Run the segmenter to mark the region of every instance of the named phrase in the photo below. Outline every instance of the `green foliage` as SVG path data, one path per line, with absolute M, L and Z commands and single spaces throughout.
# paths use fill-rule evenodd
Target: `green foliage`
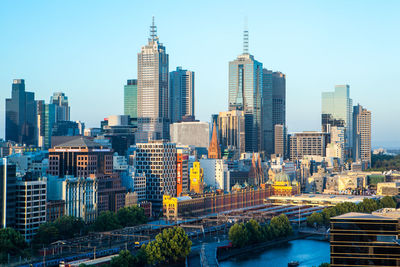
M 134 207 L 128 207 L 122 208 L 118 211 L 116 215 L 120 224 L 122 227 L 126 227 L 133 226 L 146 223 L 147 222 L 147 218 L 144 212 L 144 209 L 136 206 L 132 206 Z
M 97 232 L 108 231 L 116 229 L 123 228 L 122 227 L 119 222 L 117 217 L 113 212 L 109 211 L 104 211 L 102 212 L 101 212 L 92 226 L 92 229 Z
M 18 232 L 11 228 L 2 228 L 4 229 L 0 229 L 0 262 L 3 263 L 7 262 L 8 254 L 12 256 L 22 255 L 24 250 L 27 246 L 23 236 Z
M 371 168 L 368 170 L 381 171 L 396 170 L 400 170 L 400 155 L 393 156 L 387 155 L 377 155 L 373 154 L 371 157 Z
M 131 253 L 127 250 L 122 250 L 117 257 L 113 257 L 111 260 L 110 265 L 110 267 L 127 267 L 134 266 L 134 258 Z
M 241 247 L 245 246 L 248 242 L 248 234 L 246 229 L 243 223 L 240 224 L 236 223 L 229 229 L 229 231 L 228 236 L 232 243 L 235 247 Z
M 148 264 L 159 264 L 164 263 L 168 264 L 176 262 L 180 259 L 185 258 L 190 252 L 192 243 L 186 234 L 184 230 L 180 227 L 173 227 L 175 228 L 166 229 L 156 236 L 154 241 L 150 242 L 145 248 L 145 252 L 147 257 Z
M 82 219 L 70 216 L 64 216 L 52 222 L 48 222 L 41 225 L 40 226 L 36 235 L 35 234 L 34 243 L 37 244 L 49 244 L 53 242 L 58 240 L 62 240 L 72 238 L 76 236 L 80 236 L 86 233 L 86 226 Z
M 282 237 L 287 237 L 293 233 L 290 223 L 289 219 L 283 214 L 272 218 L 269 224 L 260 225 L 259 223 L 254 220 L 249 220 L 246 224 L 240 223 L 241 224 L 236 223 L 230 228 L 228 236 L 232 243 L 236 247 L 242 247 L 247 245 L 266 241 L 271 240 Z
M 350 202 L 340 203 L 335 206 L 323 209 L 323 211 L 319 213 L 315 212 L 311 214 L 311 215 L 307 217 L 307 224 L 310 226 L 321 226 L 323 225 L 328 226 L 330 222 L 330 218 L 341 215 L 350 212 L 372 213 L 372 212 L 382 208 L 392 208 L 396 207 L 396 202 L 393 197 L 385 196 L 379 200 L 377 199 L 365 199 L 361 202 L 357 204 L 351 203 Z
M 318 266 L 321 267 L 330 267 L 330 264 L 328 263 L 322 263 Z

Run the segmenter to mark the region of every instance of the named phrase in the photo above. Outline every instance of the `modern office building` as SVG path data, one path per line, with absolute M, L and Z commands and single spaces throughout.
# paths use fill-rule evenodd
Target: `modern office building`
M 46 205 L 47 183 L 45 179 L 43 180 L 18 180 L 16 183 L 16 211 L 15 209 L 16 220 L 15 229 L 20 232 L 27 242 L 30 242 L 38 231 L 40 225 L 46 222 Z
M 87 178 L 79 177 L 81 178 L 71 177 L 67 177 L 62 183 L 62 199 L 65 203 L 65 215 L 70 216 L 79 217 L 83 219 L 86 223 L 90 223 L 94 221 L 97 217 L 98 211 L 97 207 L 98 199 L 98 179 Z
M 177 148 L 177 157 L 176 162 L 177 166 L 176 170 L 177 174 L 176 187 L 177 190 L 176 195 L 179 196 L 183 193 L 188 193 L 189 191 L 189 166 L 188 162 L 189 156 L 189 149 L 183 148 Z
M 367 166 L 364 167 L 369 168 L 371 165 L 371 111 L 364 108 L 360 105 L 358 105 L 353 107 L 353 161 L 360 161 Z
M 209 123 L 205 122 L 193 121 L 195 122 L 180 122 L 174 123 L 170 125 L 170 132 L 171 142 L 178 145 L 187 146 L 193 146 L 199 148 L 208 148 L 209 144 Z
M 200 159 L 200 165 L 204 171 L 204 183 L 208 186 L 212 187 L 214 189 L 218 189 L 226 191 L 230 191 L 230 183 L 227 179 L 227 175 L 228 167 L 224 160 L 220 159 Z
M 326 145 L 329 141 L 329 134 L 321 132 L 315 132 L 311 131 L 309 132 L 295 133 L 290 136 L 290 161 L 294 161 L 303 159 L 303 156 L 315 156 L 326 157 Z
M 254 59 L 254 56 L 249 54 L 248 49 L 248 44 L 246 40 L 246 35 L 248 41 L 248 33 L 246 30 L 244 33 L 245 38 L 244 49 L 243 53 L 237 57 L 234 61 L 229 62 L 229 110 L 239 110 L 244 111 L 246 118 L 246 152 L 254 152 L 262 150 L 262 108 L 263 86 L 263 64 Z
M 274 134 L 273 113 L 273 71 L 264 68 L 262 72 L 263 79 L 262 102 L 262 118 L 261 122 L 262 126 L 262 147 L 264 152 L 268 156 L 274 153 Z
M 137 128 L 136 126 L 131 124 L 130 116 L 126 115 L 112 115 L 107 118 L 107 125 L 103 125 L 103 136 L 111 141 L 112 149 L 120 155 L 125 155 L 127 150 L 131 145 L 135 144 Z
M 129 79 L 131 80 L 127 80 L 127 84 L 124 87 L 124 115 L 129 115 L 132 120 L 136 120 L 136 124 L 137 123 L 138 113 L 138 102 L 137 95 L 138 91 L 137 86 L 137 79 Z
M 55 92 L 51 98 L 50 99 L 50 104 L 54 104 L 56 107 L 56 121 L 69 121 L 70 119 L 70 109 L 68 101 L 68 97 L 62 92 Z
M 400 216 L 399 210 L 393 209 L 383 209 L 371 214 L 359 213 L 352 212 L 331 218 L 330 237 L 330 251 L 331 259 L 330 266 L 334 267 L 339 266 L 400 266 L 400 247 L 399 242 Z
M 323 92 L 322 95 L 322 116 L 321 114 L 322 131 L 326 133 L 330 133 L 330 127 L 334 126 L 339 127 L 345 127 L 345 155 L 346 159 L 350 157 L 351 153 L 353 134 L 353 127 L 352 123 L 353 119 L 353 111 L 352 100 L 350 97 L 350 85 L 336 85 L 334 92 Z
M 284 125 L 280 124 L 276 124 L 274 127 L 274 154 L 277 155 L 284 157 L 286 156 L 287 144 L 287 138 L 286 129 Z
M 74 177 L 88 177 L 92 174 L 95 175 L 112 174 L 113 168 L 113 151 L 109 148 L 105 148 L 99 144 L 83 137 L 78 137 L 63 144 L 55 146 L 54 148 L 49 149 L 49 165 L 48 174 L 63 178 L 66 175 L 71 175 Z
M 22 144 L 32 145 L 36 145 L 36 104 L 34 98 L 34 92 L 25 92 L 25 82 L 22 78 L 13 80 L 11 98 L 6 99 L 5 115 L 6 125 L 6 134 L 5 136 L 6 140 L 13 141 Z
M 193 71 L 185 70 L 181 67 L 177 67 L 175 71 L 170 72 L 169 89 L 169 105 L 170 119 L 171 123 L 180 122 L 184 116 L 188 116 L 195 117 L 194 96 L 194 78 L 195 76 Z
M 154 140 L 147 143 L 137 143 L 136 156 L 136 172 L 140 174 L 144 173 L 146 177 L 146 196 L 148 201 L 152 202 L 153 211 L 158 212 L 162 212 L 162 205 L 163 195 L 167 194 L 172 196 L 176 196 L 177 189 L 176 188 L 177 177 L 176 168 L 177 164 L 176 163 L 176 145 L 173 143 L 169 143 L 165 141 L 156 141 Z
M 53 127 L 57 120 L 57 106 L 53 104 L 45 104 L 44 100 L 39 100 L 41 101 L 37 101 L 37 128 L 38 142 L 38 146 L 42 148 L 47 149 L 51 147 L 51 139 L 53 131 Z
M 346 131 L 345 127 L 331 126 L 330 129 L 330 141 L 327 145 L 326 152 L 326 156 L 329 157 L 336 158 L 340 159 L 341 164 L 343 164 L 345 160 L 345 131 Z
M 244 111 L 236 110 L 231 110 L 233 111 L 220 112 L 217 120 L 218 124 L 218 132 L 219 140 L 222 150 L 229 149 L 227 148 L 232 148 L 235 150 L 236 158 L 240 158 L 241 153 L 245 153 L 246 149 L 245 126 L 245 117 Z
M 169 84 L 168 80 L 169 72 L 169 58 L 165 48 L 159 41 L 157 34 L 157 29 L 154 23 L 154 16 L 153 23 L 150 29 L 150 37 L 147 45 L 143 46 L 140 53 L 138 53 L 138 76 L 137 87 L 138 117 L 138 127 L 137 142 L 146 142 L 149 140 L 169 139 L 169 103 L 168 88 Z
M 0 209 L 1 228 L 12 227 L 16 226 L 15 225 L 16 197 L 16 165 L 9 163 L 7 158 L 2 158 L 0 161 L 0 195 L 1 211 Z
M 78 122 L 70 121 L 58 121 L 53 125 L 52 132 L 52 136 L 74 136 L 81 135 L 80 125 Z

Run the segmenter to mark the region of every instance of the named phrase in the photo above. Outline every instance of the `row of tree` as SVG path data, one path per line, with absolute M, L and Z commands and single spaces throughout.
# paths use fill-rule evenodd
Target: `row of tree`
M 245 223 L 236 223 L 230 228 L 228 236 L 233 246 L 238 247 L 243 247 L 247 245 L 252 244 L 273 240 L 280 237 L 287 237 L 293 233 L 289 220 L 286 215 L 282 214 L 272 218 L 270 222 L 265 224 L 259 224 L 256 220 L 252 219 Z
M 8 261 L 8 257 L 15 256 L 24 256 L 27 254 L 26 247 L 27 249 L 27 244 L 23 236 L 12 228 L 4 228 L 0 229 L 0 263 L 7 263 Z
M 386 196 L 380 199 L 365 199 L 361 202 L 357 204 L 348 202 L 340 203 L 335 206 L 323 209 L 323 212 L 314 212 L 309 216 L 307 218 L 307 224 L 310 226 L 328 226 L 330 222 L 330 218 L 344 214 L 349 212 L 353 212 L 370 213 L 379 209 L 384 208 L 396 208 L 396 202 L 393 197 Z
M 106 231 L 142 224 L 147 222 L 147 218 L 145 215 L 143 208 L 133 206 L 135 207 L 128 207 L 122 208 L 115 213 L 110 211 L 101 212 L 95 221 L 95 222 L 89 225 L 85 224 L 82 219 L 70 216 L 64 216 L 52 222 L 45 223 L 40 226 L 34 240 L 34 244 L 39 245 L 45 244 L 46 245 L 58 240 L 63 240 L 86 234 L 91 231 L 97 232 Z
M 173 227 L 175 228 L 164 229 L 161 233 L 156 236 L 154 241 L 152 241 L 146 245 L 143 245 L 135 255 L 132 255 L 128 250 L 124 250 L 119 253 L 119 256 L 112 258 L 110 265 L 110 267 L 124 267 L 152 265 L 159 265 L 163 266 L 181 261 L 183 261 L 190 253 L 192 243 L 184 230 L 180 227 Z
M 378 154 L 378 155 L 373 154 L 371 157 L 371 167 L 369 170 L 381 171 L 396 170 L 400 170 L 400 155 L 393 156 L 391 155 L 382 155 Z

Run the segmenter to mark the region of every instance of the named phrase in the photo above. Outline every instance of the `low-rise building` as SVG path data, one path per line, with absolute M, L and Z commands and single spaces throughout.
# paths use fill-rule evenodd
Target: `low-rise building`
M 400 182 L 382 182 L 377 184 L 377 195 L 384 196 L 394 196 L 399 195 L 400 191 Z

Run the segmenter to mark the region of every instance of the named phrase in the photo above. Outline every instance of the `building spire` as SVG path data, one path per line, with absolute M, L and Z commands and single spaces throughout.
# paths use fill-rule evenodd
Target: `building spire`
M 220 159 L 221 157 L 221 149 L 219 145 L 217 133 L 217 128 L 216 123 L 214 120 L 213 127 L 212 137 L 211 139 L 208 150 L 208 158 L 213 159 Z
M 247 23 L 247 17 L 245 17 L 244 27 L 243 36 L 243 54 L 249 54 L 249 35 Z
M 157 40 L 157 27 L 155 25 L 155 18 L 153 15 L 152 20 L 152 25 L 150 27 L 150 37 L 152 41 L 153 39 L 153 42 L 156 38 Z

